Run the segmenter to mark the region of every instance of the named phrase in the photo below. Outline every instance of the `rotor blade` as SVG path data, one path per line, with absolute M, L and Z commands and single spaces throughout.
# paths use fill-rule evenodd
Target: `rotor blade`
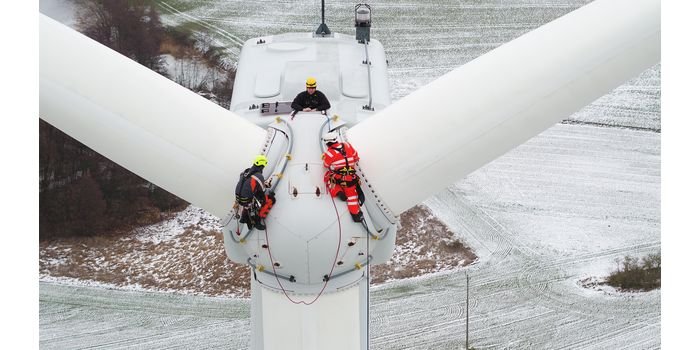
M 348 137 L 362 157 L 360 164 L 366 178 L 387 206 L 397 215 L 555 124 L 659 61 L 660 57 L 660 0 L 598 0 L 516 39 L 460 67 L 400 100 L 348 131 Z
M 224 217 L 234 202 L 234 187 L 240 171 L 250 165 L 253 157 L 263 145 L 266 133 L 263 129 L 224 109 L 139 64 L 45 16 L 40 14 L 40 117 L 77 140 L 140 176 L 174 194 L 220 217 Z

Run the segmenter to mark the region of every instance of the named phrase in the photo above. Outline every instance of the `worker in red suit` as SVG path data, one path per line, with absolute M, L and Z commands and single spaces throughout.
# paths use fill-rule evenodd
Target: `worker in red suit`
M 359 185 L 359 180 L 355 170 L 355 165 L 359 161 L 359 157 L 355 149 L 348 142 L 339 142 L 339 137 L 337 132 L 328 132 L 323 137 L 323 142 L 327 145 L 327 150 L 323 156 L 324 165 L 328 170 L 324 176 L 329 192 L 332 197 L 337 197 L 343 201 L 347 201 L 347 205 L 352 217 L 355 222 L 363 222 L 363 216 L 360 207 L 364 201 L 364 195 Z

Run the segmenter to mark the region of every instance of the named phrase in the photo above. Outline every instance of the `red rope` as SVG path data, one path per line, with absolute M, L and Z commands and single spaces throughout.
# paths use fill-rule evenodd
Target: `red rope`
M 269 243 L 269 239 L 267 230 L 265 227 L 265 233 L 268 253 L 275 277 L 279 286 L 283 293 L 290 302 L 297 304 L 311 305 L 317 301 L 323 293 L 331 277 L 336 264 L 335 263 L 338 257 L 342 239 L 342 230 L 340 222 L 339 214 L 335 202 L 331 196 L 330 198 L 335 209 L 338 225 L 338 230 L 339 234 L 338 239 L 338 245 L 335 257 L 330 270 L 328 277 L 325 282 L 322 288 L 316 297 L 310 302 L 306 302 L 302 300 L 298 301 L 293 300 L 282 285 L 276 272 L 275 264 L 272 258 L 271 249 L 271 244 Z

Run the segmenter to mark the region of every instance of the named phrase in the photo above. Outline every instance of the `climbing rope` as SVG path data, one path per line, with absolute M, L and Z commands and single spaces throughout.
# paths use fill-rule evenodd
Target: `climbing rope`
M 368 258 L 366 266 L 366 276 L 367 280 L 366 293 L 367 297 L 366 308 L 366 333 L 367 349 L 369 350 L 370 348 L 369 344 L 370 340 L 370 281 L 371 283 L 370 274 L 370 262 Z M 366 241 L 366 253 L 369 258 L 369 244 L 370 238 L 369 240 L 369 236 Z M 363 217 L 363 221 L 367 229 L 367 225 Z M 369 234 L 369 229 L 368 232 Z

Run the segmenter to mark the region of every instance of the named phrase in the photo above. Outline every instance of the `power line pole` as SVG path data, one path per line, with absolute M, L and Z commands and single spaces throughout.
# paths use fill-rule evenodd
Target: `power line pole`
M 466 276 L 467 284 L 467 295 L 465 308 L 466 310 L 466 317 L 465 321 L 466 325 L 466 350 L 469 350 L 469 276 L 467 272 L 465 272 Z

